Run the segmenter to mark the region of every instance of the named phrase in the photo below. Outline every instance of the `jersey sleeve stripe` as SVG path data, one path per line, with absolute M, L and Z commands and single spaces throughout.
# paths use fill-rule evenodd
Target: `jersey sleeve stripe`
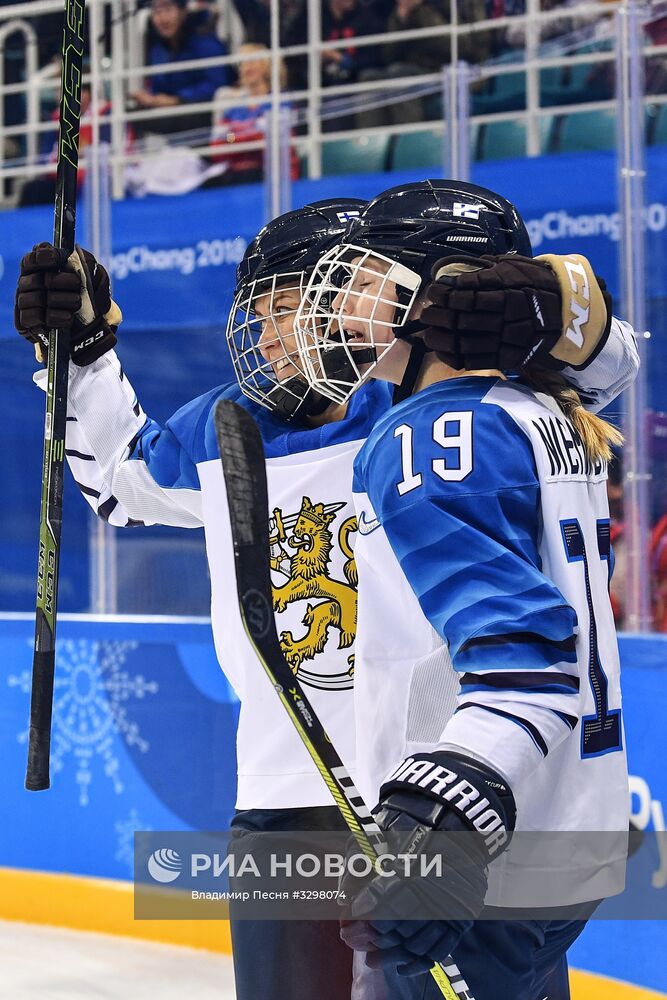
M 103 520 L 108 522 L 112 513 L 118 505 L 118 501 L 116 497 L 112 496 L 99 505 L 97 513 Z
M 546 643 L 558 649 L 564 653 L 571 653 L 576 651 L 576 638 L 573 634 L 561 640 L 551 639 L 538 633 L 525 631 L 473 637 L 462 644 L 459 653 L 464 652 L 472 648 L 477 648 L 481 646 L 511 644 L 535 644 Z
M 461 690 L 483 690 L 487 688 L 521 690 L 528 689 L 536 693 L 564 693 L 579 692 L 580 682 L 578 677 L 557 671 L 544 672 L 509 671 L 500 673 L 464 673 L 460 680 Z
M 456 714 L 468 708 L 478 708 L 503 718 L 514 723 L 522 728 L 531 738 L 544 757 L 548 755 L 548 746 L 536 726 L 528 720 L 524 718 L 502 710 L 496 707 L 493 707 L 479 703 L 467 701 L 458 706 Z
M 562 737 L 560 712 L 571 716 L 579 714 L 580 693 L 569 689 L 563 691 L 539 692 L 529 688 L 506 689 L 502 690 L 478 687 L 474 693 L 474 701 L 479 706 L 497 707 L 531 720 L 539 729 L 550 747 Z M 460 691 L 459 697 L 462 702 L 471 700 L 472 690 L 467 689 Z
M 565 713 L 560 711 L 552 710 L 571 730 L 575 729 L 579 721 L 579 716 L 570 716 Z
M 530 671 L 541 670 L 563 663 L 577 664 L 577 657 L 575 648 L 563 650 L 558 642 L 554 643 L 548 640 L 530 642 L 521 640 L 516 647 L 509 638 L 497 645 L 492 644 L 468 645 L 467 649 L 453 653 L 452 661 L 456 669 L 461 672 L 475 672 L 483 670 L 515 670 L 518 661 Z
M 99 499 L 100 495 L 100 492 L 92 488 L 75 481 L 78 488 L 84 495 L 89 496 L 94 499 Z
M 95 457 L 91 454 L 86 454 L 70 448 L 66 448 L 65 453 L 68 458 L 76 458 L 85 461 L 95 461 Z

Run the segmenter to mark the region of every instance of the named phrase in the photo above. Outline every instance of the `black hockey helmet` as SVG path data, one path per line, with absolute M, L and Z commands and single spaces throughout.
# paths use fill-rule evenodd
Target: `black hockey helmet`
M 422 181 L 390 188 L 369 202 L 358 218 L 351 222 L 341 239 L 325 253 L 313 272 L 296 321 L 304 372 L 312 388 L 342 404 L 370 375 L 397 340 L 408 340 L 413 347 L 404 382 L 396 398 L 411 390 L 425 349 L 422 341 L 414 338 L 421 330 L 420 320 L 412 318 L 422 287 L 431 280 L 434 265 L 443 259 L 506 254 L 533 255 L 528 233 L 515 207 L 499 194 L 470 183 L 443 179 Z M 346 324 L 356 324 L 353 344 L 346 340 Z M 380 283 L 372 294 L 367 288 L 380 277 Z M 330 355 L 342 363 L 336 368 L 330 361 Z
M 242 259 L 237 268 L 236 283 L 237 288 L 245 282 L 270 277 L 280 273 L 310 272 L 329 246 L 340 240 L 348 225 L 360 215 L 367 203 L 359 199 L 349 198 L 331 198 L 314 202 L 304 207 L 281 215 L 264 226 L 248 246 Z
M 355 198 L 328 198 L 280 216 L 268 223 L 249 245 L 238 267 L 235 295 L 227 327 L 227 340 L 237 379 L 244 395 L 287 419 L 320 413 L 332 402 L 310 389 L 299 368 L 297 349 L 286 342 L 285 317 L 285 295 L 294 303 L 304 293 L 310 274 L 324 252 L 339 241 L 350 222 L 359 216 L 367 203 Z M 260 350 L 260 341 L 268 329 L 272 341 L 270 362 Z M 277 365 L 282 365 L 283 376 L 279 375 Z
M 341 242 L 374 250 L 408 267 L 423 279 L 430 279 L 432 268 L 436 261 L 451 254 L 469 254 L 475 256 L 513 253 L 532 257 L 532 249 L 526 228 L 516 208 L 505 198 L 483 187 L 465 182 L 441 179 L 422 181 L 390 188 L 370 202 L 359 217 L 350 224 Z

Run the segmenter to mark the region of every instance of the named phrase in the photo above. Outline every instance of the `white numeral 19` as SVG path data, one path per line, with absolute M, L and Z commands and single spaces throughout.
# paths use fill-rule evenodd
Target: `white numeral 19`
M 447 411 L 437 418 L 432 426 L 432 437 L 434 442 L 444 449 L 457 451 L 456 461 L 442 458 L 433 459 L 431 463 L 433 472 L 441 479 L 448 482 L 460 482 L 470 474 L 473 468 L 472 431 L 473 411 Z M 423 474 L 414 471 L 413 428 L 410 424 L 402 424 L 395 429 L 394 436 L 401 439 L 402 480 L 397 485 L 397 490 L 401 496 L 423 485 Z M 452 425 L 457 425 L 454 433 L 450 432 Z

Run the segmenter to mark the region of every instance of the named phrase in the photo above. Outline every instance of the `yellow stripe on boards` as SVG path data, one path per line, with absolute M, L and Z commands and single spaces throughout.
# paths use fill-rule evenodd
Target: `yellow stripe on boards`
M 599 975 L 574 969 L 570 969 L 571 1000 L 665 1000 L 666 994 L 654 991 L 629 983 Z
M 12 920 L 122 936 L 231 954 L 231 941 L 228 920 L 134 920 L 133 883 L 123 881 L 4 868 L 0 868 L 0 919 Z M 667 1000 L 667 995 L 628 983 L 579 970 L 570 970 L 572 1000 Z
M 231 954 L 231 940 L 228 920 L 134 920 L 133 884 L 125 881 L 0 868 L 0 918 L 5 919 L 129 937 Z

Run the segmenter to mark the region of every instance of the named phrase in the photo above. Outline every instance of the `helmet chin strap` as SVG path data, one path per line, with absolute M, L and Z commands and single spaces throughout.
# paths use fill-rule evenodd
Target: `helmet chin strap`
M 416 383 L 425 357 L 429 350 L 421 339 L 410 336 L 404 338 L 410 343 L 410 352 L 401 383 L 395 386 L 392 399 L 392 405 L 396 405 L 412 395 Z
M 317 416 L 323 413 L 331 404 L 330 400 L 311 389 L 303 376 L 299 375 L 294 375 L 281 384 L 277 384 L 272 390 L 269 395 L 272 411 L 284 419 L 289 421 L 295 417 Z

